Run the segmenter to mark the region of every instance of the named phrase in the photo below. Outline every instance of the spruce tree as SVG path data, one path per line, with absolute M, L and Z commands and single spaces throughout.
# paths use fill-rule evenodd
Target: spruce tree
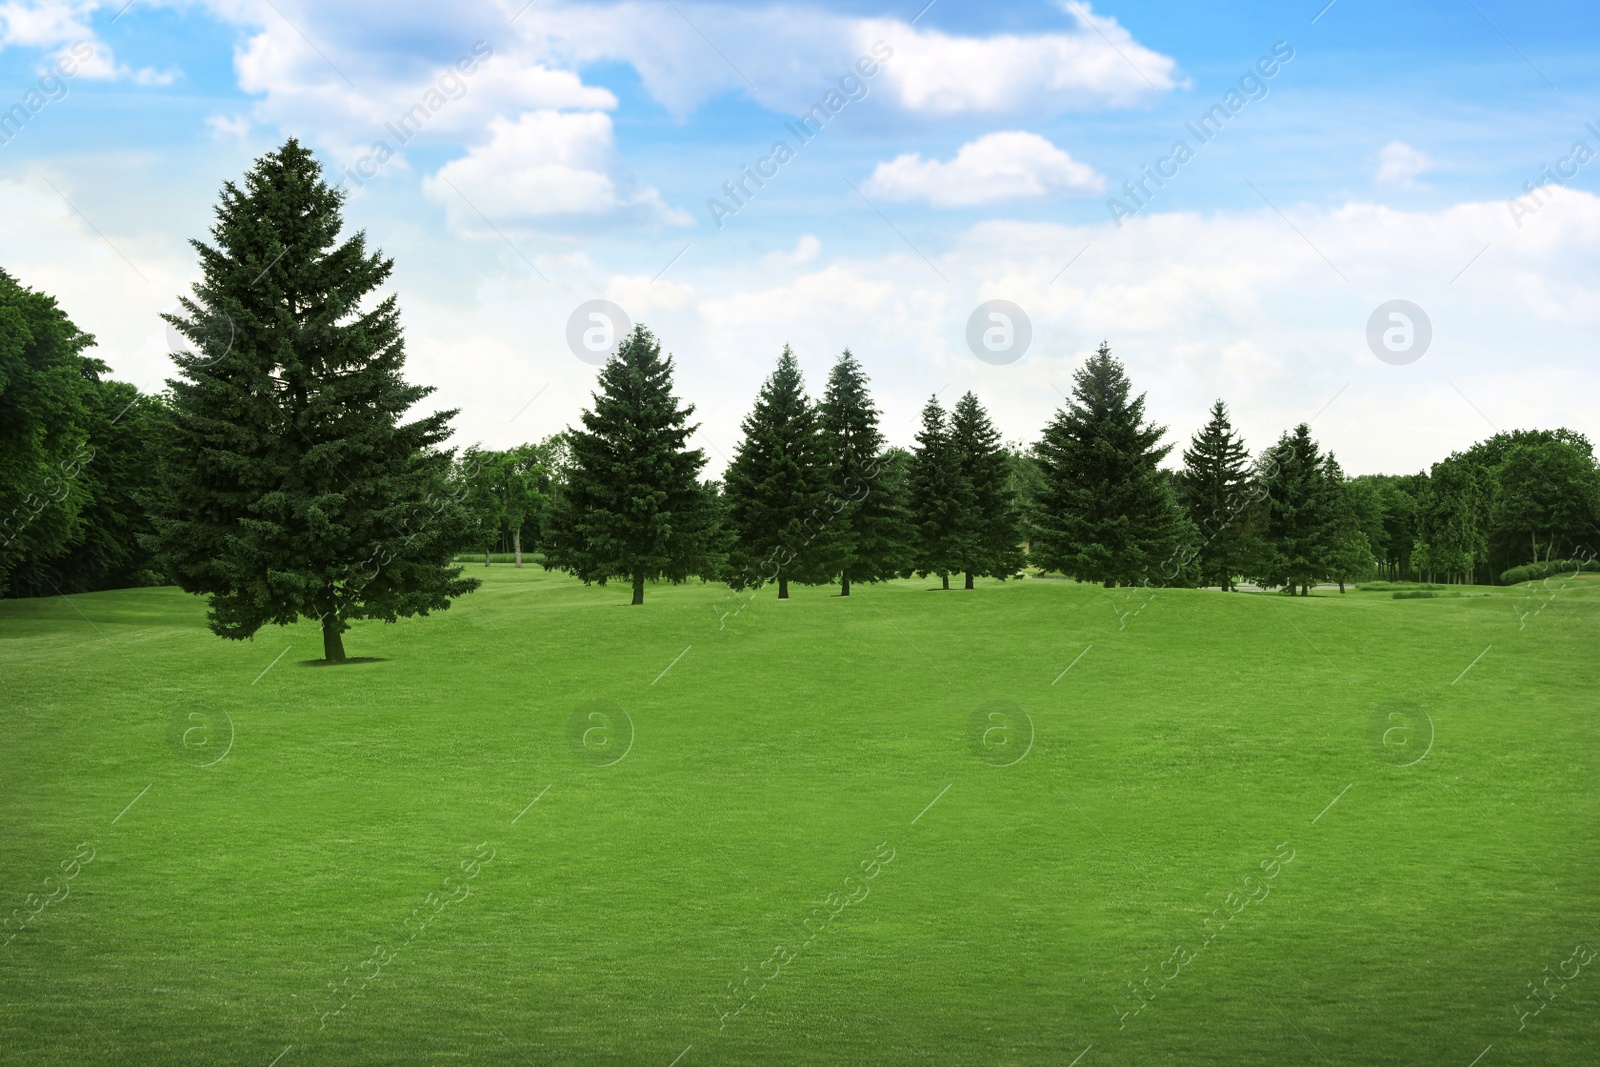
M 1043 478 L 1035 503 L 1033 549 L 1040 566 L 1080 580 L 1101 581 L 1105 586 L 1171 579 L 1169 571 L 1192 537 L 1192 529 L 1176 502 L 1169 478 L 1156 466 L 1172 447 L 1159 444 L 1166 428 L 1144 421 L 1145 395 L 1130 399 L 1131 387 L 1124 368 L 1105 344 L 1074 375 L 1073 395 L 1047 427 L 1036 451 Z
M 1249 456 L 1242 440 L 1233 431 L 1225 404 L 1219 399 L 1214 402 L 1208 423 L 1192 438 L 1190 447 L 1183 452 L 1184 467 L 1175 477 L 1175 490 L 1192 523 L 1197 527 L 1200 539 L 1195 560 L 1199 585 L 1216 585 L 1224 591 L 1234 589 L 1234 576 L 1243 573 L 1249 562 L 1246 540 L 1250 529 L 1250 491 Z
M 1021 537 L 1015 493 L 1011 485 L 1011 465 L 999 433 L 974 394 L 968 391 L 955 405 L 950 422 L 950 434 L 961 484 L 966 487 L 956 542 L 960 569 L 965 572 L 965 589 L 973 589 L 975 576 L 1010 577 L 1022 569 Z
M 1338 498 L 1330 491 L 1325 460 L 1307 425 L 1302 423 L 1261 454 L 1259 478 L 1264 492 L 1260 513 L 1261 548 L 1253 568 L 1256 582 L 1265 587 L 1283 587 L 1290 594 L 1308 595 L 1310 586 L 1332 575 Z
M 604 585 L 611 578 L 626 578 L 632 582 L 632 604 L 643 604 L 645 580 L 683 581 L 692 576 L 714 578 L 723 562 L 717 552 L 716 503 L 709 489 L 697 479 L 706 461 L 703 451 L 685 447 L 697 427 L 688 424 L 694 405 L 684 405 L 672 392 L 673 358 L 662 355 L 659 342 L 645 326 L 638 324 L 601 369 L 593 410 L 582 411 L 583 428 L 567 431 L 566 481 L 555 492 L 545 547 L 544 569 L 562 569 L 585 581 Z
M 1323 490 L 1326 500 L 1328 531 L 1327 573 L 1336 582 L 1341 594 L 1345 593 L 1345 584 L 1362 580 L 1369 576 L 1376 563 L 1369 536 L 1365 530 L 1351 488 L 1333 454 L 1329 452 L 1324 456 L 1322 471 Z
M 969 511 L 970 488 L 964 480 L 945 412 L 934 395 L 923 409 L 921 427 L 916 436 L 917 447 L 912 454 L 908 482 L 908 498 L 912 527 L 911 570 L 924 577 L 936 574 L 941 577 L 943 589 L 949 589 L 949 573 L 959 571 L 963 563 L 960 548 L 963 516 Z
M 817 408 L 805 394 L 803 378 L 793 351 L 786 344 L 773 373 L 765 380 L 750 414 L 742 422 L 743 437 L 723 478 L 728 520 L 735 542 L 729 554 L 731 583 L 736 589 L 777 581 L 779 600 L 788 599 L 788 581 L 816 582 L 826 580 L 824 543 L 818 539 L 831 513 L 823 507 L 830 469 L 820 432 Z
M 840 596 L 849 597 L 852 582 L 876 582 L 897 577 L 907 566 L 907 518 L 901 495 L 903 488 L 890 474 L 884 455 L 885 440 L 878 428 L 878 412 L 867 389 L 868 379 L 861 365 L 847 347 L 831 370 L 820 410 L 820 427 L 828 472 L 827 514 L 833 514 L 822 535 L 823 569 L 840 583 Z
M 326 661 L 344 661 L 342 634 L 354 619 L 394 619 L 439 610 L 477 586 L 450 563 L 466 534 L 466 517 L 445 491 L 451 456 L 443 448 L 453 410 L 400 421 L 434 390 L 409 384 L 402 377 L 405 354 L 398 309 L 392 294 L 364 309 L 363 303 L 392 273 L 393 261 L 368 250 L 363 231 L 340 241 L 342 193 L 327 186 L 311 153 L 293 139 L 257 161 L 241 187 L 226 182 L 211 233 L 215 245 L 194 241 L 204 277 L 169 321 L 198 350 L 173 354 L 180 377 L 170 380 L 172 413 L 150 543 L 169 575 L 185 590 L 210 597 L 210 629 L 228 639 L 248 639 L 265 623 L 290 624 L 303 616 L 320 620 Z

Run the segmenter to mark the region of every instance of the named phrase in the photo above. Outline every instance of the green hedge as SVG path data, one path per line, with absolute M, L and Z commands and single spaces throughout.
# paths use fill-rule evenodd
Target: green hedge
M 1501 574 L 1500 581 L 1504 584 L 1516 584 L 1532 580 L 1537 580 L 1584 572 L 1600 572 L 1600 561 L 1592 558 L 1585 560 L 1573 560 L 1551 561 L 1526 565 L 1507 570 Z

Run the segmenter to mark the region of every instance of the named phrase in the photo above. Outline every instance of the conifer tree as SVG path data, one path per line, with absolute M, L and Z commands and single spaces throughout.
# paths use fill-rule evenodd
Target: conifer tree
M 743 437 L 726 472 L 723 485 L 730 528 L 735 540 L 728 556 L 735 589 L 777 581 L 779 600 L 787 599 L 790 578 L 808 583 L 826 580 L 823 545 L 818 539 L 828 513 L 823 506 L 830 470 L 819 431 L 818 409 L 805 394 L 803 377 L 793 352 L 786 344 L 773 373 L 765 380 L 750 414 L 742 422 Z
M 962 564 L 960 544 L 963 517 L 969 510 L 970 488 L 964 480 L 945 412 L 934 395 L 923 409 L 921 427 L 916 436 L 917 447 L 912 453 L 908 483 L 908 498 L 912 527 L 911 569 L 920 576 L 939 575 L 944 589 L 949 589 L 949 573 L 960 571 Z
M 868 379 L 861 365 L 847 347 L 831 370 L 820 410 L 820 427 L 828 473 L 827 525 L 822 535 L 823 570 L 840 581 L 840 596 L 849 597 L 852 582 L 875 582 L 897 577 L 907 568 L 907 518 L 901 495 L 904 487 L 893 477 L 884 459 L 884 438 L 878 428 L 878 411 L 867 389 Z
M 1080 580 L 1100 581 L 1107 586 L 1171 578 L 1162 571 L 1178 557 L 1194 534 L 1175 499 L 1169 478 L 1156 466 L 1172 447 L 1159 444 L 1166 428 L 1144 421 L 1145 397 L 1130 398 L 1131 387 L 1124 368 L 1105 344 L 1074 375 L 1073 397 L 1056 414 L 1036 451 L 1043 478 L 1035 503 L 1033 550 L 1040 566 Z
M 967 488 L 956 541 L 960 570 L 965 572 L 965 589 L 973 589 L 975 576 L 1010 577 L 1022 569 L 1021 537 L 1015 493 L 1011 485 L 1010 463 L 1000 435 L 974 394 L 969 391 L 956 403 L 950 422 L 950 435 L 961 484 Z
M 394 619 L 441 609 L 478 585 L 450 563 L 465 536 L 466 517 L 445 491 L 449 410 L 402 423 L 405 414 L 434 391 L 403 379 L 405 352 L 398 310 L 392 294 L 364 310 L 363 303 L 392 273 L 393 261 L 368 250 L 362 231 L 340 241 L 342 193 L 327 186 L 311 153 L 293 139 L 256 162 L 241 187 L 226 182 L 211 233 L 215 246 L 194 240 L 204 277 L 169 321 L 198 351 L 173 354 L 180 377 L 171 381 L 172 417 L 150 542 L 168 573 L 183 589 L 210 597 L 209 626 L 223 638 L 248 639 L 265 623 L 290 624 L 303 617 L 320 619 L 326 661 L 344 661 L 342 635 L 352 619 Z
M 662 356 L 659 342 L 645 326 L 638 324 L 600 371 L 593 409 L 581 412 L 582 429 L 574 428 L 566 436 L 565 482 L 557 489 L 550 513 L 543 566 L 564 570 L 585 581 L 603 585 L 614 577 L 632 582 L 632 604 L 643 604 L 645 580 L 683 581 L 692 576 L 711 578 L 719 572 L 723 560 L 717 551 L 717 506 L 710 490 L 697 479 L 706 461 L 703 451 L 685 447 L 696 427 L 687 423 L 695 407 L 683 404 L 672 392 L 673 358 Z
M 1376 563 L 1369 537 L 1363 526 L 1352 489 L 1332 452 L 1324 457 L 1322 472 L 1323 488 L 1327 500 L 1328 544 L 1327 566 L 1328 576 L 1337 582 L 1340 593 L 1345 593 L 1345 583 L 1359 581 L 1369 576 Z
M 1184 468 L 1175 477 L 1175 490 L 1192 523 L 1197 527 L 1200 538 L 1195 561 L 1199 585 L 1216 585 L 1224 591 L 1234 589 L 1234 576 L 1243 573 L 1249 563 L 1247 540 L 1250 529 L 1251 491 L 1248 452 L 1242 440 L 1233 431 L 1225 403 L 1219 399 L 1214 402 L 1208 423 L 1193 436 L 1190 447 L 1183 452 Z
M 1325 459 L 1304 422 L 1262 453 L 1260 481 L 1264 492 L 1261 508 L 1261 549 L 1253 566 L 1255 582 L 1265 587 L 1283 587 L 1290 594 L 1308 595 L 1309 587 L 1333 574 L 1337 495 L 1330 490 Z

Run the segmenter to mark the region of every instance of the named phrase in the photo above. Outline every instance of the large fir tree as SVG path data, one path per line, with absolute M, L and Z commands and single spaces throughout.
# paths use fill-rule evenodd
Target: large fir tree
M 830 512 L 824 506 L 829 477 L 829 462 L 820 433 L 818 409 L 806 395 L 802 375 L 792 350 L 786 344 L 773 373 L 765 380 L 750 414 L 742 422 L 743 437 L 724 476 L 723 488 L 733 544 L 729 552 L 730 582 L 736 589 L 776 581 L 779 599 L 787 599 L 789 580 L 816 582 L 826 580 L 826 542 L 822 536 Z
M 1172 447 L 1159 444 L 1166 428 L 1145 421 L 1145 397 L 1130 398 L 1131 387 L 1124 368 L 1105 344 L 1074 375 L 1073 395 L 1047 427 L 1036 453 L 1043 477 L 1035 502 L 1033 552 L 1040 566 L 1080 580 L 1101 581 L 1105 586 L 1171 579 L 1167 572 L 1192 537 L 1192 530 L 1176 502 L 1169 478 L 1156 466 Z
M 583 429 L 573 428 L 566 437 L 565 483 L 556 489 L 543 553 L 545 569 L 562 569 L 585 581 L 603 585 L 613 577 L 632 582 L 632 604 L 643 604 L 646 580 L 683 581 L 692 576 L 712 578 L 723 562 L 716 550 L 716 503 L 709 488 L 697 479 L 706 461 L 703 451 L 685 447 L 697 427 L 688 424 L 694 405 L 684 405 L 672 392 L 673 361 L 649 330 L 638 324 L 601 370 L 593 410 L 582 411 Z
M 969 391 L 955 404 L 950 421 L 950 436 L 961 484 L 966 488 L 956 541 L 960 570 L 965 571 L 965 588 L 973 589 L 975 576 L 991 576 L 1005 579 L 1018 573 L 1024 564 L 1016 498 L 1011 482 L 1011 465 L 1001 437 L 975 395 Z
M 1251 487 L 1248 452 L 1242 440 L 1234 432 L 1223 400 L 1214 401 L 1208 423 L 1192 437 L 1190 447 L 1183 452 L 1184 467 L 1174 478 L 1176 492 L 1200 538 L 1195 560 L 1199 585 L 1216 585 L 1224 591 L 1234 589 L 1234 577 L 1244 572 L 1249 565 L 1248 540 L 1251 528 Z
M 939 575 L 944 589 L 949 589 L 949 574 L 960 571 L 963 561 L 960 547 L 963 528 L 963 518 L 969 511 L 970 486 L 965 481 L 946 415 L 934 395 L 923 408 L 921 427 L 916 436 L 917 446 L 912 454 L 908 482 L 908 498 L 912 527 L 911 570 L 922 576 Z
M 852 582 L 877 582 L 898 576 L 907 568 L 907 516 L 901 496 L 903 489 L 884 460 L 884 438 L 878 428 L 879 413 L 867 389 L 868 379 L 860 363 L 847 348 L 831 369 L 820 411 L 820 426 L 828 473 L 828 514 L 832 515 L 822 535 L 824 570 L 840 581 L 840 596 L 849 596 Z
M 1282 587 L 1290 594 L 1308 595 L 1310 586 L 1333 575 L 1338 513 L 1336 495 L 1330 488 L 1325 460 L 1307 424 L 1302 423 L 1261 454 L 1257 476 L 1264 490 L 1260 520 L 1261 544 L 1252 568 L 1255 581 L 1265 587 Z
M 444 490 L 451 456 L 441 448 L 449 434 L 447 410 L 404 423 L 401 418 L 434 390 L 403 380 L 404 346 L 396 301 L 392 294 L 365 308 L 364 301 L 391 276 L 394 261 L 368 251 L 364 232 L 340 241 L 342 193 L 327 186 L 311 153 L 293 139 L 257 161 L 241 187 L 226 182 L 211 233 L 215 246 L 194 240 L 204 277 L 169 321 L 197 350 L 173 355 L 180 377 L 170 381 L 173 411 L 150 542 L 169 574 L 184 589 L 210 597 L 210 628 L 224 638 L 249 639 L 265 623 L 289 624 L 304 616 L 320 620 L 326 660 L 343 661 L 342 633 L 353 619 L 394 619 L 441 609 L 477 585 L 450 562 L 463 541 L 466 518 Z

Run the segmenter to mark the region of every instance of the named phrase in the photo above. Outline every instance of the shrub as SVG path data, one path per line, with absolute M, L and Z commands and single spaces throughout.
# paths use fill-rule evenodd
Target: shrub
M 1600 560 L 1592 558 L 1584 560 L 1564 560 L 1535 563 L 1509 569 L 1500 574 L 1500 583 L 1510 585 L 1528 581 L 1584 572 L 1600 572 Z

